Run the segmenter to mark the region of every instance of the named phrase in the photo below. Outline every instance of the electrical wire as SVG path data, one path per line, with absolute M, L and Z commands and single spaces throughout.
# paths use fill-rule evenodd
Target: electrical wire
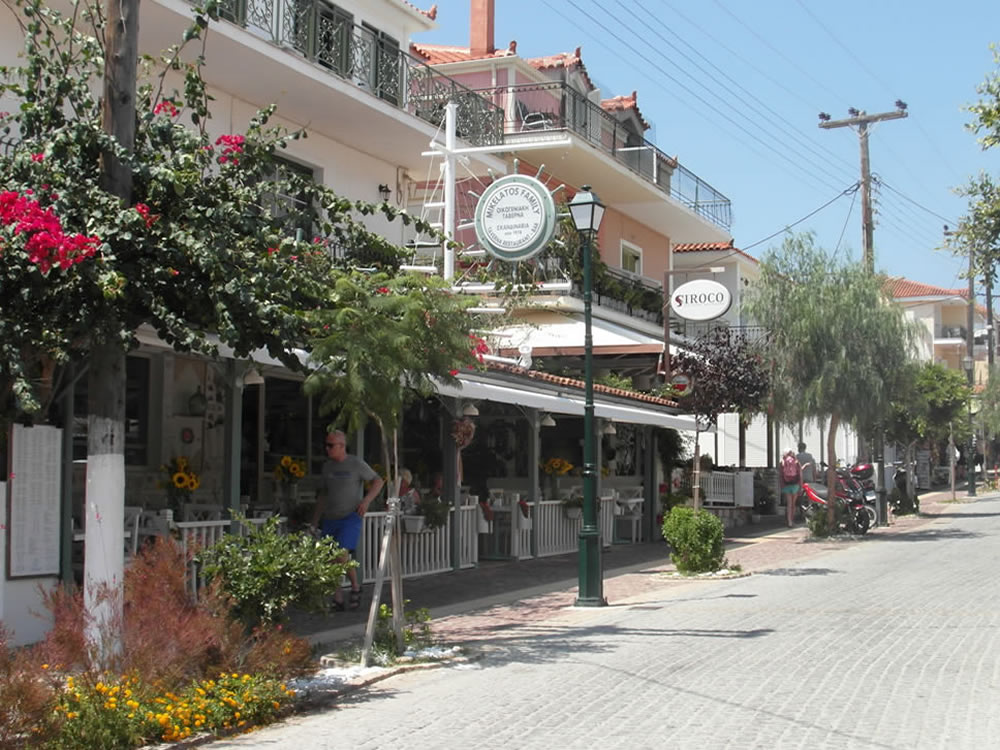
M 817 214 L 841 198 L 850 193 L 856 192 L 861 187 L 859 182 L 846 189 L 836 196 L 817 208 L 794 222 L 788 224 L 781 229 L 753 243 L 742 248 L 744 252 L 773 238 L 781 234 L 786 232 L 790 229 Z
M 851 216 L 853 212 L 853 208 L 859 191 L 854 191 L 849 209 L 845 218 L 845 221 L 843 226 L 834 251 L 834 256 L 838 253 Z

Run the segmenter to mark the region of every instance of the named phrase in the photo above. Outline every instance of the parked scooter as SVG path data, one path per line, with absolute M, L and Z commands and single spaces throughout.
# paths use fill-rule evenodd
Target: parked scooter
M 864 497 L 864 501 L 869 517 L 871 527 L 877 524 L 877 496 L 875 480 L 875 467 L 870 463 L 856 463 L 849 471 L 851 478 L 859 485 Z
M 866 534 L 872 524 L 863 492 L 849 486 L 842 475 L 838 473 L 836 490 L 834 496 L 839 508 L 838 518 L 844 530 L 853 534 Z M 798 500 L 798 506 L 807 522 L 818 512 L 826 513 L 829 497 L 829 491 L 827 486 L 815 483 L 804 482 Z

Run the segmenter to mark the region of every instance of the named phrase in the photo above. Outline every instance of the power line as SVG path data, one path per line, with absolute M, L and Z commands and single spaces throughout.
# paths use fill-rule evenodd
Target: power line
M 856 192 L 860 186 L 860 182 L 855 184 L 844 190 L 839 194 L 822 205 L 794 222 L 786 225 L 783 228 L 760 240 L 742 248 L 745 251 L 763 243 L 787 231 L 797 225 L 817 214 L 841 198 L 848 194 Z
M 894 193 L 911 204 L 922 210 L 928 214 L 942 220 L 945 224 L 954 225 L 958 223 L 953 219 L 949 219 L 924 206 L 915 200 L 907 196 L 878 177 L 878 175 L 874 175 L 873 179 L 877 180 L 881 185 Z

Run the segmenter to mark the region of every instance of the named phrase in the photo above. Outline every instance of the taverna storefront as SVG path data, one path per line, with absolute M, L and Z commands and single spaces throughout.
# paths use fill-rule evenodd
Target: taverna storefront
M 277 512 L 293 527 L 305 517 L 317 494 L 328 416 L 320 415 L 301 389 L 301 379 L 264 354 L 248 362 L 225 358 L 214 360 L 176 353 L 161 343 L 151 331 L 139 330 L 140 347 L 127 359 L 125 530 L 124 549 L 98 549 L 98 554 L 131 556 L 149 536 L 171 534 L 189 549 L 211 543 L 232 528 L 229 509 L 238 509 L 254 522 Z M 425 492 L 439 472 L 451 511 L 443 527 L 403 534 L 403 575 L 413 576 L 472 567 L 484 559 L 520 559 L 575 551 L 582 521 L 564 508 L 563 500 L 582 492 L 583 382 L 502 364 L 490 364 L 482 371 L 461 372 L 458 385 L 439 384 L 433 396 L 415 399 L 405 414 L 399 435 L 399 464 L 411 470 Z M 8 445 L 2 542 L 4 573 L 0 590 L 0 618 L 19 644 L 38 640 L 48 628 L 41 603 L 41 589 L 82 577 L 84 499 L 86 476 L 86 378 L 81 376 L 53 415 L 54 426 L 16 427 Z M 694 422 L 665 400 L 596 385 L 595 410 L 600 437 L 597 454 L 600 531 L 605 545 L 653 539 L 661 478 L 656 453 L 656 429 L 693 430 Z M 366 515 L 360 559 L 364 581 L 373 581 L 387 513 L 376 509 Z M 380 435 L 373 427 L 351 437 L 351 450 L 384 472 Z M 166 488 L 172 477 L 161 467 L 176 464 L 182 458 L 197 481 L 179 503 Z M 304 467 L 303 476 L 292 484 L 276 481 L 273 471 L 286 456 Z M 554 457 L 573 467 L 561 476 L 545 474 Z M 458 422 L 473 424 L 473 435 L 455 435 Z M 197 587 L 197 572 L 192 570 L 192 591 Z

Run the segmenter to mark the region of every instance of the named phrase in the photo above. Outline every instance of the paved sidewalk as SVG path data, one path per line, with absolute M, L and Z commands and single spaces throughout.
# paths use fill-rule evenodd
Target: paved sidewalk
M 493 640 L 506 628 L 523 628 L 526 624 L 573 617 L 575 599 L 577 582 L 577 554 L 570 554 L 524 561 L 484 562 L 474 569 L 404 580 L 403 587 L 408 609 L 429 608 L 434 637 L 451 644 Z M 739 565 L 745 573 L 776 569 L 853 544 L 876 543 L 881 536 L 903 533 L 931 522 L 951 506 L 950 491 L 921 495 L 921 515 L 898 517 L 891 526 L 875 528 L 864 537 L 812 540 L 803 524 L 787 529 L 777 517 L 767 517 L 759 524 L 734 529 L 724 542 L 729 563 Z M 674 570 L 667 545 L 663 541 L 630 545 L 615 545 L 604 551 L 604 592 L 610 606 L 654 601 L 662 588 L 700 584 L 697 580 L 672 578 L 664 574 Z M 361 610 L 324 616 L 296 616 L 291 626 L 316 645 L 327 647 L 362 638 L 371 600 L 371 586 L 367 586 Z M 388 604 L 391 600 L 387 585 L 381 601 Z M 967 502 L 962 489 L 955 502 Z

